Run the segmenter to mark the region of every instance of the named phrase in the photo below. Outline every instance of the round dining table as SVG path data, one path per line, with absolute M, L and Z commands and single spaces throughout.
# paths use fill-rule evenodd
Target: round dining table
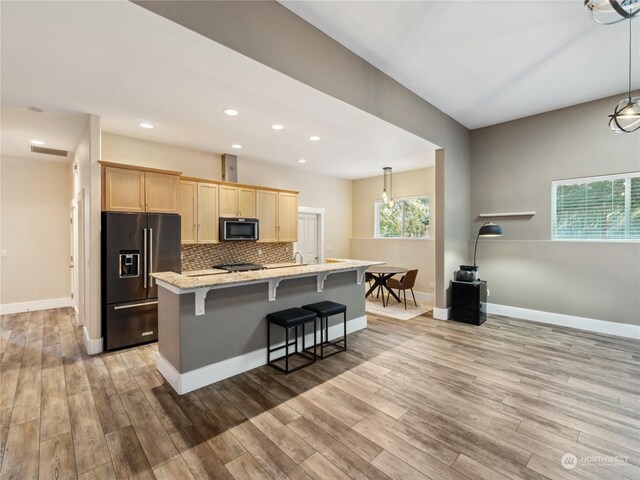
M 365 298 L 372 294 L 377 288 L 381 289 L 383 306 L 386 307 L 384 296 L 384 292 L 385 290 L 399 302 L 401 302 L 400 298 L 395 293 L 395 292 L 386 285 L 387 280 L 397 274 L 405 273 L 409 270 L 405 268 L 385 265 L 377 265 L 368 268 L 365 272 L 372 275 L 374 283 L 373 284 L 366 293 Z

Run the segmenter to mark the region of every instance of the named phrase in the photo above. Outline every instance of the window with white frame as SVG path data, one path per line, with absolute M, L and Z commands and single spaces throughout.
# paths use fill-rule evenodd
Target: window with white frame
M 552 181 L 552 240 L 640 240 L 640 171 L 632 173 L 556 181 Z
M 375 238 L 429 238 L 430 211 L 429 196 L 414 197 L 394 199 L 393 205 L 386 204 L 381 201 L 375 202 Z

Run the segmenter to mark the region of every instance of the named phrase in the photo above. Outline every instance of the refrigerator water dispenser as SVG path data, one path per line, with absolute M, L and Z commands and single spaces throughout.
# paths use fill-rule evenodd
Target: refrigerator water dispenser
M 121 250 L 118 258 L 119 264 L 119 274 L 120 278 L 133 277 L 139 276 L 140 260 L 140 250 Z

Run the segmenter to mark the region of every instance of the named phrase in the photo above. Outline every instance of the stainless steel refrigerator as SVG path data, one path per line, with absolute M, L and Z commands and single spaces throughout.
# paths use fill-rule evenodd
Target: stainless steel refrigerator
M 168 271 L 181 272 L 180 236 L 181 232 L 180 216 L 172 214 L 148 214 L 103 212 L 102 217 L 102 228 L 101 232 L 102 246 L 102 325 L 105 349 L 110 350 L 157 340 L 158 311 L 157 286 L 150 274 L 154 272 Z

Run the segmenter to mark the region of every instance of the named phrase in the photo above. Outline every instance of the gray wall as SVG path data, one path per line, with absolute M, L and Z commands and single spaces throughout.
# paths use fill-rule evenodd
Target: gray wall
M 436 220 L 437 243 L 436 250 L 443 254 L 436 256 L 436 307 L 444 308 L 451 275 L 458 265 L 466 261 L 469 232 L 469 195 L 470 172 L 469 133 L 467 129 L 320 31 L 274 1 L 219 2 L 149 1 L 135 1 L 135 3 L 332 96 L 385 120 L 442 147 L 444 156 L 438 177 L 437 201 L 439 215 Z
M 469 251 L 473 256 L 473 240 L 484 219 L 477 218 L 479 213 L 537 211 L 534 217 L 493 219 L 504 228 L 504 237 L 481 240 L 477 250 L 480 276 L 489 282 L 491 303 L 622 323 L 640 325 L 640 243 L 578 242 L 551 242 L 551 180 L 640 171 L 640 133 L 622 135 L 611 132 L 607 125 L 608 116 L 620 98 L 617 96 L 476 130 L 471 132 L 471 239 Z

